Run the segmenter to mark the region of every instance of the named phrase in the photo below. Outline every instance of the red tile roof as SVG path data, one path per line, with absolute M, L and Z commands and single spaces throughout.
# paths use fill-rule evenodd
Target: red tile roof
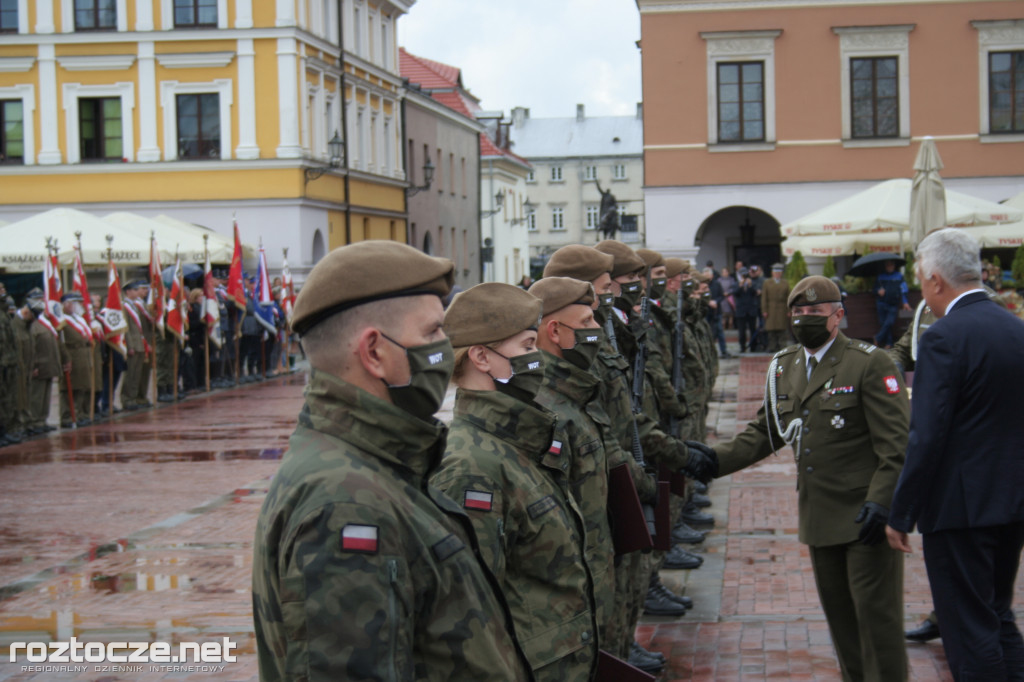
M 461 70 L 453 66 L 430 60 L 410 54 L 404 48 L 400 48 L 400 75 L 411 82 L 416 83 L 428 90 L 462 88 Z

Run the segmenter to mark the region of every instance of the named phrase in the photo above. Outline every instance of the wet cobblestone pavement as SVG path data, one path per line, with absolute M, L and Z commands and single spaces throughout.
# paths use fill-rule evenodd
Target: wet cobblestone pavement
M 249 591 L 253 529 L 268 482 L 276 470 L 302 401 L 303 372 L 192 399 L 0 450 L 0 680 L 89 680 L 95 682 L 154 680 L 255 681 L 257 677 Z M 694 598 L 695 609 L 679 619 L 644 617 L 637 635 L 642 644 L 665 654 L 670 662 L 660 680 L 841 680 L 804 546 L 798 544 L 793 462 L 787 450 L 753 468 L 716 482 L 710 490 L 717 527 L 698 548 L 706 562 L 696 571 L 663 571 L 664 582 Z M 28 670 L 8 660 L 11 641 L 67 641 L 72 635 L 81 641 L 235 642 L 237 660 L 216 672 L 179 670 L 146 664 L 141 671 L 104 670 L 89 662 L 78 672 Z M 724 361 L 709 419 L 711 441 L 729 438 L 754 415 L 760 403 L 768 355 Z M 906 626 L 915 626 L 932 607 L 918 541 L 906 567 Z M 908 644 L 912 680 L 949 680 L 940 643 Z M 451 394 L 441 415 L 450 418 Z

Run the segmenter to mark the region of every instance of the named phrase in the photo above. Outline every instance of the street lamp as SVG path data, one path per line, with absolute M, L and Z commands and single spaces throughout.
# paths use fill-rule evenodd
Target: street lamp
M 527 222 L 538 206 L 533 203 L 527 198 L 523 204 L 524 214 L 523 218 L 515 218 L 510 221 L 513 226 L 518 224 Z
M 407 197 L 411 197 L 418 193 L 429 189 L 432 183 L 435 167 L 428 158 L 425 163 L 422 169 L 423 170 L 424 184 L 421 186 L 412 186 L 406 189 Z
M 485 211 L 481 213 L 481 218 L 486 218 L 494 215 L 501 211 L 503 207 L 505 199 L 505 196 L 504 192 L 499 190 L 494 197 L 496 208 L 489 211 Z
M 327 145 L 329 158 L 328 165 L 315 168 L 308 168 L 304 170 L 306 183 L 317 179 L 323 175 L 330 169 L 338 168 L 342 166 L 344 159 L 344 144 L 337 131 Z

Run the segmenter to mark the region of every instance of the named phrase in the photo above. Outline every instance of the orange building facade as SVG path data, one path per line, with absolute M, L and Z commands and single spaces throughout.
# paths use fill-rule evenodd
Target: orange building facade
M 947 187 L 997 202 L 1024 190 L 1024 2 L 1013 0 L 872 2 L 867 0 L 640 0 L 644 103 L 644 167 L 648 246 L 665 252 L 731 267 L 735 258 L 764 263 L 778 257 L 779 226 L 888 178 L 911 177 L 919 140 L 932 135 L 945 165 L 942 175 Z

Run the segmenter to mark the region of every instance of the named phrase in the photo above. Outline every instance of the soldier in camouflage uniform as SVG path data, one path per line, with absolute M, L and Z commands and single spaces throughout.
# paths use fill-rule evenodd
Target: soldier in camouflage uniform
M 16 435 L 18 428 L 16 409 L 16 393 L 17 389 L 16 376 L 18 359 L 14 323 L 7 310 L 7 296 L 5 286 L 0 282 L 0 447 L 21 441 L 21 437 Z
M 584 519 L 570 489 L 571 461 L 554 436 L 555 416 L 532 401 L 545 375 L 540 352 L 536 350 L 537 327 L 542 302 L 517 286 L 486 282 L 457 295 L 445 314 L 445 330 L 455 348 L 456 403 L 445 455 L 431 482 L 465 508 L 476 532 L 483 558 L 501 583 L 512 613 L 517 638 L 539 682 L 587 682 L 594 672 L 598 650 L 598 629 L 593 609 L 594 595 L 585 554 Z
M 465 680 L 531 680 L 532 674 L 514 638 L 509 611 L 493 574 L 476 559 L 479 550 L 466 512 L 427 482 L 442 456 L 447 428 L 432 417 L 442 402 L 454 362 L 452 348 L 444 334 L 441 298 L 451 290 L 454 264 L 392 241 L 367 241 L 335 249 L 316 265 L 298 296 L 293 321 L 312 368 L 306 399 L 287 453 L 265 499 L 254 540 L 253 607 L 261 679 L 265 682 L 288 679 Z

